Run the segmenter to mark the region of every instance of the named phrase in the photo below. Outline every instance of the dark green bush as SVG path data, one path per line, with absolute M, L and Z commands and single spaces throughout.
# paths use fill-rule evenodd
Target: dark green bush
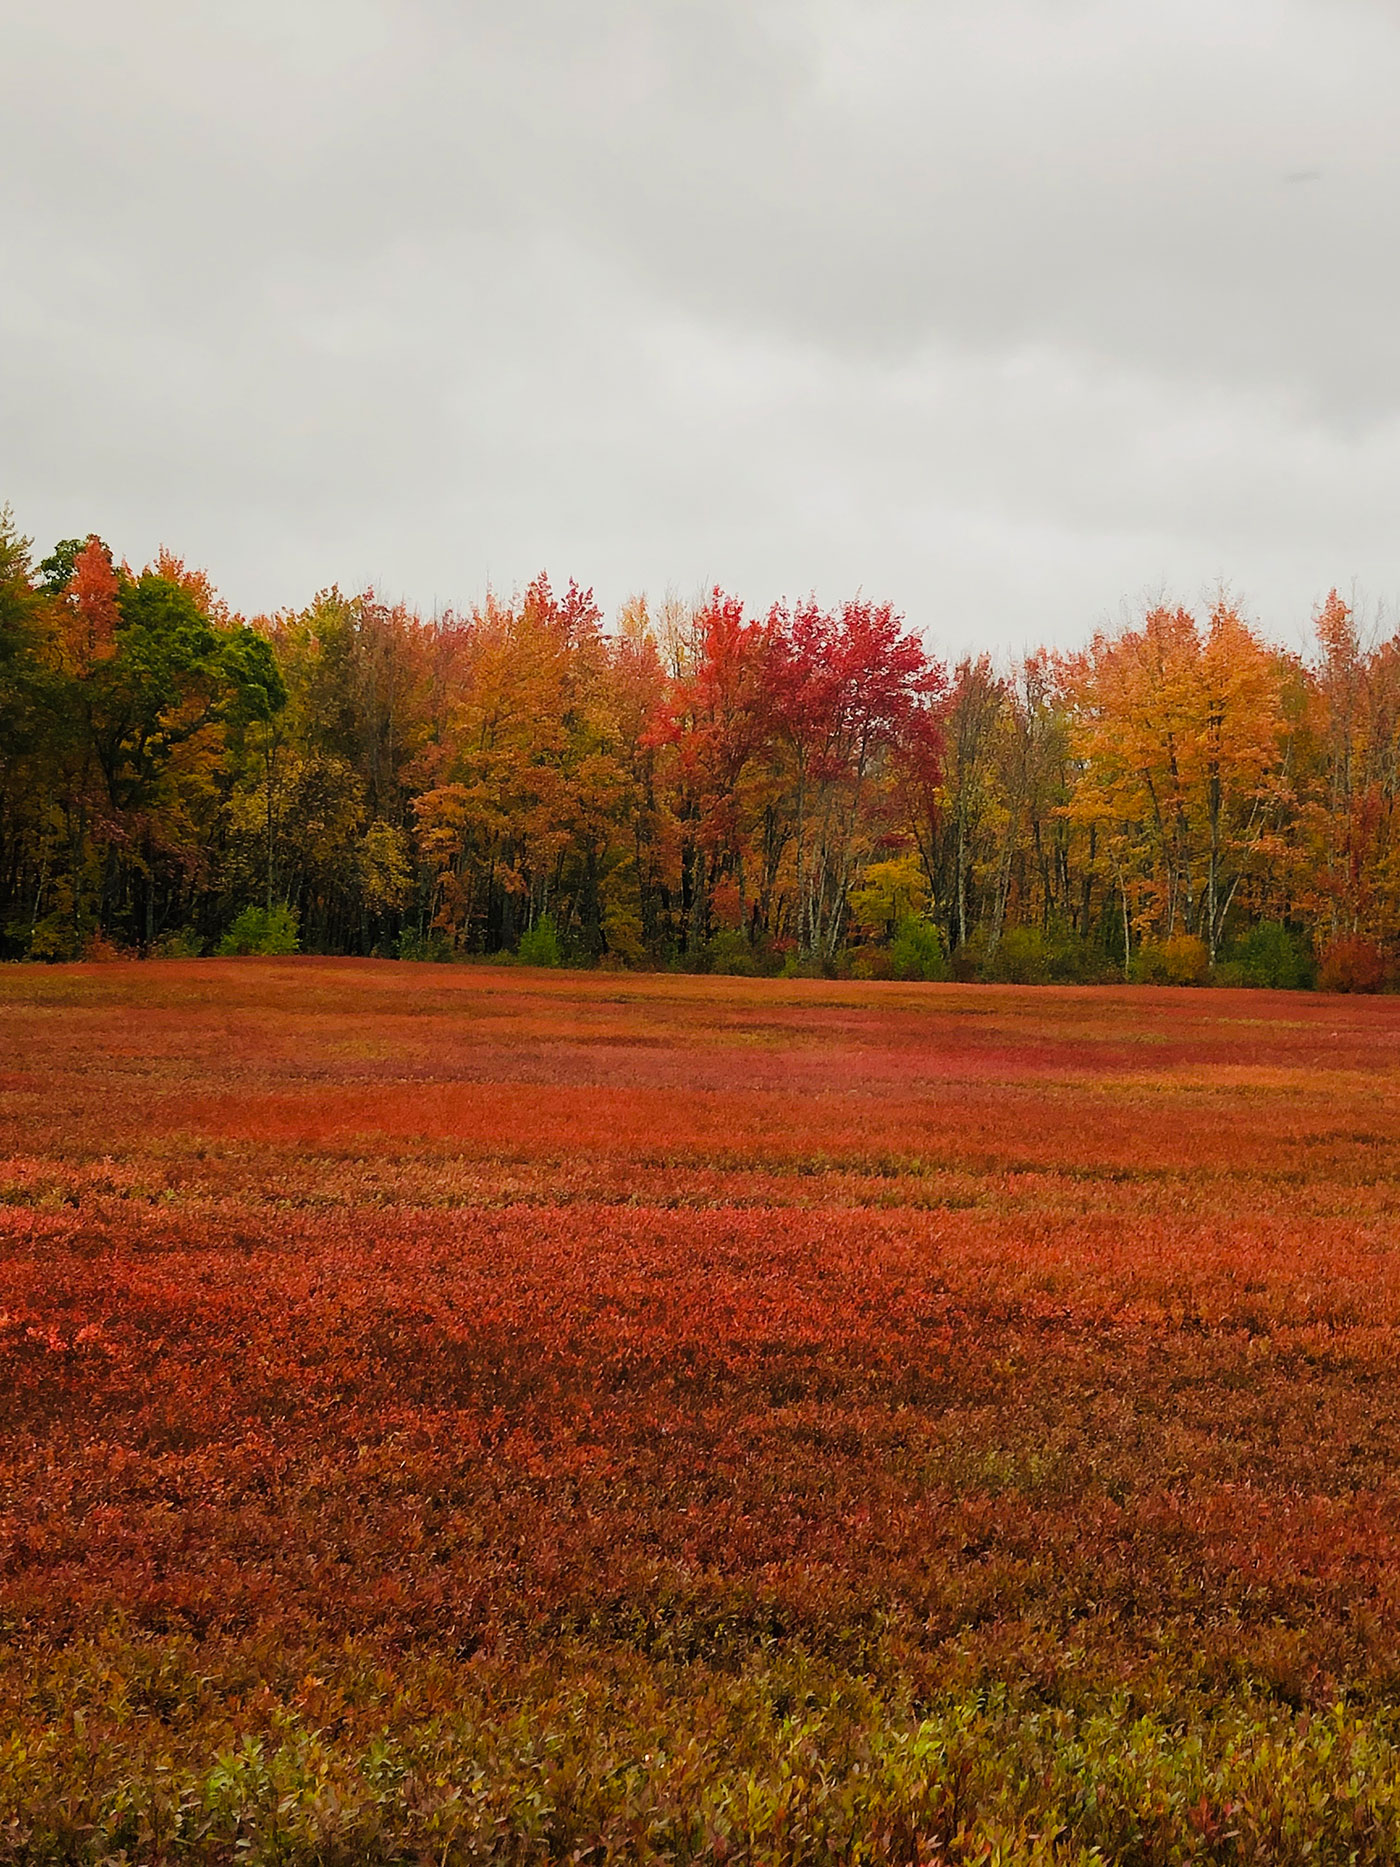
M 1297 939 L 1280 922 L 1260 922 L 1234 944 L 1226 961 L 1236 974 L 1239 983 L 1246 986 L 1297 989 L 1312 986 L 1315 970 L 1311 956 L 1303 942 Z
M 741 931 L 726 930 L 718 933 L 708 942 L 704 950 L 706 969 L 711 973 L 738 976 L 757 976 L 761 969 L 750 943 Z
M 395 955 L 399 960 L 445 962 L 451 959 L 451 946 L 445 935 L 439 929 L 433 928 L 423 931 L 406 926 L 401 932 L 396 943 Z
M 983 977 L 992 982 L 1027 985 L 1050 983 L 1052 976 L 1052 954 L 1049 940 L 1039 928 L 1013 926 L 1005 930 L 995 948 L 983 963 Z

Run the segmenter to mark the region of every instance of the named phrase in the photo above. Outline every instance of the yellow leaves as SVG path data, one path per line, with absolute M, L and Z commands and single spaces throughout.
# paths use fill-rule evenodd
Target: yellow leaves
M 858 923 L 868 930 L 878 930 L 911 916 L 922 915 L 928 904 L 928 884 L 921 865 L 916 857 L 906 856 L 898 859 L 871 863 L 864 871 L 863 885 L 851 892 L 851 907 Z
M 1198 923 L 1211 941 L 1239 881 L 1290 796 L 1284 758 L 1288 734 L 1283 697 L 1295 671 L 1288 658 L 1267 646 L 1223 597 L 1214 604 L 1205 630 L 1185 608 L 1156 607 L 1134 628 L 1095 638 L 1089 650 L 1066 665 L 1075 751 L 1084 766 L 1069 814 L 1109 835 L 1120 888 L 1136 882 L 1144 898 L 1139 918 L 1170 933 Z
M 634 864 L 621 865 L 604 886 L 604 901 L 602 913 L 602 928 L 608 951 L 617 960 L 627 965 L 637 964 L 645 958 L 644 930 L 639 889 L 633 869 Z
M 407 905 L 412 893 L 412 873 L 408 838 L 403 831 L 377 819 L 367 830 L 357 852 L 360 886 L 365 901 L 373 913 L 396 911 Z

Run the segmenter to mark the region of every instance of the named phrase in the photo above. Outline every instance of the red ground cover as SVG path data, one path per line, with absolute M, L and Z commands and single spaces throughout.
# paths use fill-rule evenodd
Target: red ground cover
M 795 1653 L 920 1715 L 945 1691 L 1007 1686 L 1062 1707 L 1117 1694 L 1184 1719 L 1229 1698 L 1307 1718 L 1343 1699 L 1386 1707 L 1400 1684 L 1400 1256 L 1396 1246 L 1400 1004 L 1259 993 L 858 986 L 298 961 L 17 969 L 0 974 L 0 1669 L 12 1730 L 65 1733 L 76 1708 L 105 1732 L 104 1769 L 162 1746 L 184 1768 L 295 1711 L 348 1742 L 398 1728 L 429 1664 L 456 1668 L 444 1703 L 539 1667 L 559 1691 L 586 1665 L 737 1671 Z M 205 1687 L 177 1713 L 131 1688 L 135 1653 L 171 1655 Z M 23 1810 L 37 1780 L 16 1766 L 12 1835 L 40 1832 Z M 368 1699 L 340 1677 L 352 1651 L 381 1669 Z M 125 1681 L 122 1711 L 92 1685 L 100 1652 Z

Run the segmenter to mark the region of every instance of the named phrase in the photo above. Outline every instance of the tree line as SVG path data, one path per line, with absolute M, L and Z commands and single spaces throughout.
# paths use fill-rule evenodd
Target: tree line
M 136 572 L 95 536 L 64 541 L 40 561 L 6 510 L 0 517 L 0 953 L 7 959 L 293 950 L 429 958 L 517 953 L 540 962 L 1011 980 L 1225 982 L 1377 989 L 1390 983 L 1400 944 L 1400 634 L 1371 640 L 1335 590 L 1319 608 L 1308 653 L 1272 643 L 1223 596 L 1202 613 L 1163 603 L 1072 653 L 1034 652 L 1004 666 L 981 654 L 944 666 L 888 603 L 805 601 L 754 614 L 719 589 L 697 603 L 629 601 L 609 629 L 589 591 L 537 579 L 520 595 L 426 618 L 374 594 L 325 590 L 305 609 L 245 621 L 172 553 Z

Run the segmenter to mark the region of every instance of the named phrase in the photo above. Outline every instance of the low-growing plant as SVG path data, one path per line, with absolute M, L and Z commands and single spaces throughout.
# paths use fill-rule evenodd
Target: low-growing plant
M 168 932 L 158 938 L 155 944 L 154 953 L 156 957 L 172 959 L 187 959 L 200 957 L 204 950 L 204 941 L 195 927 L 186 927 Z
M 1107 955 L 1072 930 L 1014 925 L 1004 930 L 995 948 L 985 953 L 978 975 L 989 982 L 1027 985 L 1099 983 L 1122 975 Z
M 137 957 L 136 950 L 122 946 L 104 931 L 99 929 L 89 935 L 82 945 L 82 957 L 87 961 L 97 963 L 108 963 L 121 960 L 131 960 Z
M 1400 1261 L 1390 1252 L 1399 1112 L 1383 1089 L 1400 1001 L 1255 1003 L 1144 992 L 873 992 L 672 975 L 613 979 L 318 960 L 307 966 L 0 967 L 0 1397 L 0 1859 L 17 1867 L 376 1867 L 650 1862 L 655 1867 L 888 1867 L 1389 1865 L 1399 1857 Z
M 990 982 L 1026 985 L 1047 984 L 1052 980 L 1052 955 L 1049 941 L 1039 927 L 1013 926 L 1004 930 L 994 949 L 990 951 L 981 968 L 981 976 Z
M 80 953 L 95 929 L 92 924 L 76 929 L 71 908 L 66 902 L 62 907 L 34 921 L 26 919 L 13 922 L 6 930 L 7 937 L 14 943 L 15 948 L 30 960 L 52 962 L 70 959 Z

